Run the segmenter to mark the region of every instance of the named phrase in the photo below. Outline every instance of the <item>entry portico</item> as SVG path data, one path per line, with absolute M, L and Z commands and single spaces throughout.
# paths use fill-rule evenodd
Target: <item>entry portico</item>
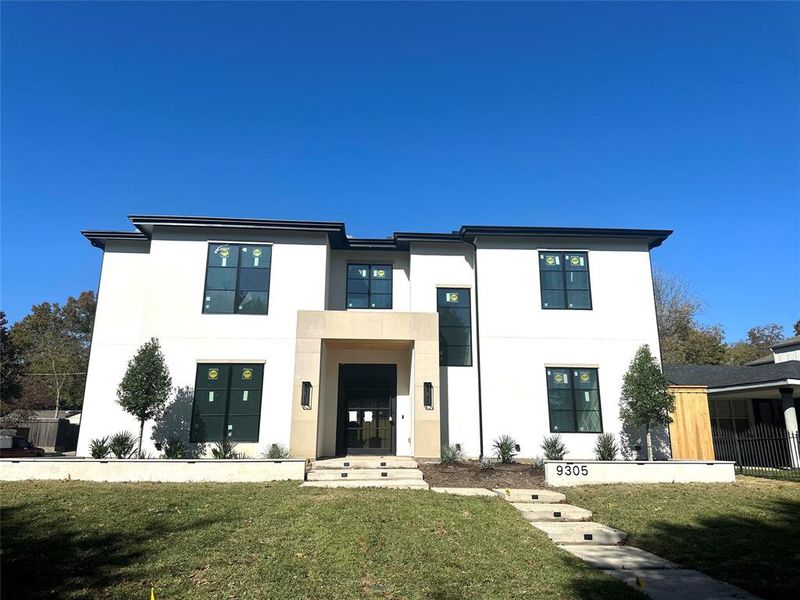
M 438 458 L 440 450 L 439 354 L 438 313 L 364 311 L 298 311 L 290 447 L 296 457 L 314 458 L 345 453 L 353 444 L 349 443 L 345 429 L 349 428 L 353 440 L 357 440 L 366 421 L 375 443 L 364 442 L 364 451 L 376 450 L 382 453 L 423 458 Z M 376 381 L 370 387 L 377 387 L 379 396 L 389 398 L 390 402 L 381 403 L 380 399 L 370 399 L 365 409 L 356 402 L 350 406 L 343 404 L 358 396 L 358 381 Z M 310 405 L 302 406 L 303 384 L 310 385 Z M 425 384 L 432 387 L 432 406 L 424 406 Z M 382 384 L 383 376 L 390 391 Z

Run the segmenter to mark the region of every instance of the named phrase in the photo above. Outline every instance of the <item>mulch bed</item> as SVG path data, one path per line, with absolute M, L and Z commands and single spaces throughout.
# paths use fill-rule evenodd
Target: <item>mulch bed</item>
M 464 487 L 499 488 L 540 488 L 544 486 L 544 472 L 543 468 L 527 464 L 516 463 L 512 464 L 496 464 L 494 469 L 488 470 L 481 470 L 479 461 L 466 461 L 456 465 L 446 465 L 437 463 L 429 464 L 418 463 L 418 468 L 423 472 L 425 481 L 435 487 Z

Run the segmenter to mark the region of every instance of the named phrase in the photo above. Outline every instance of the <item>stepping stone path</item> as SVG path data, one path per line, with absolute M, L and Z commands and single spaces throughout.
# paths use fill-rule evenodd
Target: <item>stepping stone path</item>
M 580 558 L 593 567 L 622 580 L 656 600 L 682 600 L 688 597 L 694 600 L 758 600 L 758 598 L 734 586 L 721 582 L 696 571 L 682 568 L 658 556 L 635 547 L 621 545 L 627 541 L 627 533 L 592 521 L 592 511 L 566 504 L 565 495 L 551 490 L 519 489 L 494 489 L 494 493 L 510 502 L 535 527 L 543 532 L 564 550 Z

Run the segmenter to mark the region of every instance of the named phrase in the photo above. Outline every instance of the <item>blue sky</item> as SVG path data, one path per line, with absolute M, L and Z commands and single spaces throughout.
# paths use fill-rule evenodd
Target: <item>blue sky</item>
M 383 237 L 395 230 L 449 231 L 463 224 L 505 224 L 672 228 L 676 233 L 652 255 L 655 264 L 684 277 L 709 306 L 703 320 L 723 325 L 730 340 L 741 338 L 750 326 L 776 321 L 788 327 L 800 317 L 800 3 L 483 4 L 2 3 L 2 8 L 2 307 L 13 322 L 42 300 L 59 301 L 97 285 L 101 254 L 78 234 L 85 228 L 128 229 L 127 213 L 154 213 L 346 221 L 350 234 Z

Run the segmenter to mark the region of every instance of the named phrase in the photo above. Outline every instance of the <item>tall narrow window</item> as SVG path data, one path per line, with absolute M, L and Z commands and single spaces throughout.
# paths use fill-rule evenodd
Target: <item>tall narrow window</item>
M 392 309 L 392 264 L 348 264 L 347 269 L 347 308 L 352 309 L 374 308 L 381 309 Z
M 211 243 L 208 248 L 208 254 L 203 312 L 212 313 L 267 314 L 268 308 L 272 249 L 270 245 L 229 244 Z
M 560 368 L 548 367 L 546 370 L 550 424 L 550 431 L 560 433 L 602 433 L 602 422 L 597 369 L 589 368 Z
M 263 376 L 263 364 L 199 364 L 197 369 L 190 438 L 190 442 L 218 442 L 224 440 L 235 442 L 258 442 Z
M 440 366 L 472 366 L 471 341 L 471 317 L 470 290 L 465 288 L 438 288 L 437 293 L 437 311 L 439 315 L 439 340 Z
M 588 252 L 540 252 L 540 280 L 542 308 L 547 309 L 582 309 L 586 310 L 592 308 L 588 258 Z

